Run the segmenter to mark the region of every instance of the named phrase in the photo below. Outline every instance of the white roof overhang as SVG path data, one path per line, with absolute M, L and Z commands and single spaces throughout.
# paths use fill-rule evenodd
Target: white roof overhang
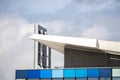
M 64 48 L 70 48 L 80 50 L 95 52 L 102 53 L 107 53 L 111 54 L 120 55 L 120 42 L 117 42 L 105 41 L 93 39 L 81 38 L 68 37 L 64 36 L 47 35 L 34 34 L 31 36 L 31 40 L 32 39 L 45 45 L 52 48 L 53 49 L 54 49 L 62 53 L 64 53 Z

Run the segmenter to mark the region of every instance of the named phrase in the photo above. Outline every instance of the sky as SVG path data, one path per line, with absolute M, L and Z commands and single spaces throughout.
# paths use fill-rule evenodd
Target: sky
M 48 29 L 48 34 L 55 35 L 59 35 L 77 37 L 90 38 L 104 40 L 120 41 L 120 0 L 0 0 L 0 64 L 0 79 L 3 80 L 14 80 L 15 76 L 15 70 L 18 69 L 29 69 L 33 68 L 33 41 L 29 38 L 33 33 L 33 28 L 34 24 L 39 24 L 44 27 Z M 53 50 L 52 51 L 52 67 L 59 66 L 63 66 L 64 62 L 64 55 Z

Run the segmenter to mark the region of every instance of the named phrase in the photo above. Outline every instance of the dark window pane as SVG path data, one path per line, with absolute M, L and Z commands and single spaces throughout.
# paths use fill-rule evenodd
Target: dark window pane
M 40 80 L 38 79 L 27 79 L 30 80 Z
M 51 80 L 63 80 L 63 78 L 54 78 Z
M 120 77 L 115 77 L 113 78 L 111 79 L 113 80 L 120 80 Z
M 88 78 L 88 80 L 99 80 L 99 78 Z
M 87 78 L 76 78 L 76 80 L 87 80 Z
M 64 78 L 64 80 L 75 80 L 75 78 Z
M 111 80 L 111 78 L 100 78 L 100 80 Z
M 50 79 L 39 79 L 42 80 L 52 80 Z

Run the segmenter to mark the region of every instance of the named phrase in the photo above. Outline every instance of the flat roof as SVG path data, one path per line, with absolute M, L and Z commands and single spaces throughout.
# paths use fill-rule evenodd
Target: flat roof
M 51 48 L 56 50 L 62 53 L 64 53 L 64 48 L 70 48 L 83 50 L 87 51 L 91 51 L 100 53 L 102 52 L 103 54 L 103 52 L 111 54 L 120 55 L 120 42 L 111 41 L 107 41 L 94 39 L 80 38 L 76 37 L 60 36 L 51 35 L 47 35 L 33 34 L 30 38 L 34 40 L 35 41 L 39 42 L 49 47 L 51 47 Z

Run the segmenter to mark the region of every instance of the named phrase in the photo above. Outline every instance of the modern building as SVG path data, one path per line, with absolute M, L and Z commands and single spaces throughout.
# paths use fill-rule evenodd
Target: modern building
M 22 70 L 16 70 L 16 78 L 17 80 L 21 79 L 30 80 L 120 80 L 120 42 L 108 41 L 98 40 L 94 39 L 80 38 L 69 37 L 63 36 L 47 35 L 41 34 L 33 34 L 31 37 L 33 40 L 40 43 L 40 46 L 42 43 L 43 50 L 43 54 L 42 52 L 43 57 L 45 57 L 44 53 L 47 48 L 43 47 L 46 46 L 56 50 L 64 54 L 64 68 L 55 69 L 51 69 L 49 64 L 49 67 L 46 66 L 44 69 Z M 46 64 L 46 58 L 44 58 L 43 61 L 44 63 L 44 59 Z M 37 64 L 35 61 L 35 66 Z M 48 58 L 49 60 L 51 59 L 49 58 Z M 39 49 L 37 50 L 39 51 Z M 39 52 L 37 53 L 39 54 Z M 34 60 L 36 61 L 38 60 Z M 43 62 L 42 64 L 44 64 Z M 43 32 L 44 34 L 44 31 Z M 39 60 L 38 61 L 39 63 Z
M 64 54 L 64 66 L 65 68 L 86 67 L 115 67 L 120 66 L 120 42 L 107 41 L 92 39 L 80 38 L 68 37 L 62 36 L 46 35 L 35 34 L 31 36 L 31 40 L 32 39 L 45 45 L 51 47 L 51 48 L 56 50 Z

